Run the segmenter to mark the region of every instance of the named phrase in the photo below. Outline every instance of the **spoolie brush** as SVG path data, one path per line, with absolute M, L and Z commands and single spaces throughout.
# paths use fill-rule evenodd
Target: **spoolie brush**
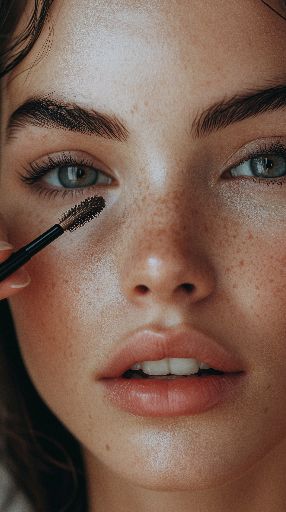
M 22 266 L 33 256 L 54 240 L 63 234 L 66 230 L 73 231 L 82 226 L 91 220 L 96 216 L 99 215 L 105 206 L 105 202 L 102 196 L 94 196 L 86 199 L 63 214 L 58 224 L 56 224 L 31 242 L 12 254 L 9 258 L 0 265 L 0 281 L 5 279 Z

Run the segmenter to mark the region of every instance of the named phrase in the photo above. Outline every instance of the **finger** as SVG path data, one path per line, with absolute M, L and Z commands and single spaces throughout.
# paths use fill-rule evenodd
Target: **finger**
M 21 267 L 12 274 L 2 281 L 0 281 L 0 301 L 8 297 L 17 293 L 24 288 L 29 284 L 31 280 L 30 276 L 25 267 Z M 0 240 L 0 264 L 4 262 L 8 258 L 12 252 L 13 246 L 4 240 Z
M 32 282 L 29 274 L 24 267 L 22 267 L 5 279 L 0 282 L 0 300 L 2 300 L 16 294 L 17 293 L 28 286 Z
M 2 262 L 7 259 L 10 255 L 13 249 L 13 245 L 11 244 L 7 241 L 3 239 L 3 235 L 0 230 L 0 262 Z

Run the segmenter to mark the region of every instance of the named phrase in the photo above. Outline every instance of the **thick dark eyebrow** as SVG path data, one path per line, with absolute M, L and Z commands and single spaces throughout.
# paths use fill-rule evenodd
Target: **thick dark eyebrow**
M 74 103 L 66 103 L 45 98 L 33 98 L 26 101 L 15 110 L 10 117 L 7 125 L 6 140 L 8 141 L 14 137 L 18 131 L 28 125 L 66 129 L 75 132 L 92 135 L 123 142 L 127 142 L 129 134 L 128 129 L 118 117 L 93 110 L 86 109 Z M 265 88 L 252 88 L 217 102 L 198 114 L 192 123 L 190 133 L 193 138 L 203 137 L 237 122 L 253 117 L 266 112 L 286 108 L 286 84 L 279 84 Z
M 235 95 L 228 99 L 225 99 L 214 104 L 201 113 L 197 115 L 192 124 L 191 131 L 191 135 L 195 138 L 206 136 L 213 132 L 226 127 L 232 124 L 245 119 L 253 117 L 266 112 L 281 109 L 286 107 L 286 84 L 279 84 L 267 88 L 263 87 L 249 89 Z
M 16 109 L 9 118 L 7 125 L 6 136 L 6 141 L 13 139 L 20 130 L 29 125 L 38 126 L 48 128 L 58 128 L 78 133 L 98 136 L 104 138 L 123 142 L 127 141 L 129 133 L 126 127 L 120 119 L 114 115 L 100 112 L 93 109 L 88 109 L 71 102 L 63 102 L 59 100 L 40 97 L 35 97 L 27 100 Z

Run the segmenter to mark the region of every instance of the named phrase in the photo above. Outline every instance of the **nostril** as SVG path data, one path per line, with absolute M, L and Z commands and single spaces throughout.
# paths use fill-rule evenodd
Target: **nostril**
M 188 283 L 183 283 L 182 286 L 182 288 L 188 292 L 194 291 L 192 290 L 196 287 L 192 284 Z
M 144 285 L 138 285 L 136 288 L 142 295 L 147 293 L 148 291 L 148 287 Z

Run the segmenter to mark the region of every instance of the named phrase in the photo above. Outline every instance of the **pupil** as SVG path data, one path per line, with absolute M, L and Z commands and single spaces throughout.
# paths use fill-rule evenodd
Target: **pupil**
M 78 178 L 82 177 L 84 174 L 84 170 L 82 169 L 78 169 Z

